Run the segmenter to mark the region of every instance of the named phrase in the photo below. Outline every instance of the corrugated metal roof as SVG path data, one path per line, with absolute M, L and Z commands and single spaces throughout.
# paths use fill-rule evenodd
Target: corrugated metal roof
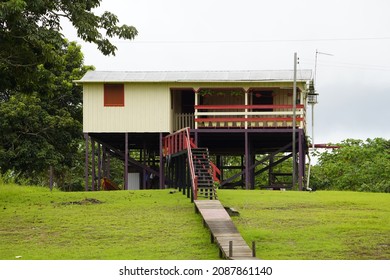
M 86 73 L 82 79 L 74 82 L 80 83 L 103 82 L 245 82 L 268 81 L 292 81 L 294 74 L 292 70 L 265 70 L 255 71 L 249 70 L 251 71 L 90 71 Z M 299 70 L 297 73 L 297 81 L 306 81 L 312 78 L 312 70 Z

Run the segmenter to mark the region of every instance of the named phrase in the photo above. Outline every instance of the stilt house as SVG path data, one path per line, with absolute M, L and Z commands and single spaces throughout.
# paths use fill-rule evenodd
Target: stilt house
M 290 177 L 295 170 L 297 186 L 302 190 L 305 173 L 305 156 L 308 151 L 306 132 L 306 111 L 308 88 L 312 77 L 311 70 L 299 70 L 296 74 L 296 101 L 293 100 L 294 71 L 196 71 L 182 72 L 178 71 L 158 72 L 120 72 L 90 71 L 77 83 L 83 85 L 83 129 L 86 141 L 86 189 L 99 189 L 101 179 L 109 176 L 109 157 L 114 156 L 124 161 L 124 189 L 144 189 L 152 187 L 149 183 L 150 178 L 154 178 L 158 188 L 177 187 L 189 196 L 195 198 L 199 195 L 214 196 L 214 187 L 241 187 L 247 189 L 255 188 L 255 178 L 260 174 L 266 172 L 269 178 L 267 186 L 256 187 L 279 187 L 278 178 L 289 175 L 284 172 L 275 172 L 277 165 L 290 158 L 294 159 L 296 169 L 292 163 Z M 230 156 L 241 156 L 241 165 L 233 167 L 227 165 L 225 159 Z M 226 175 L 232 168 L 236 168 L 236 173 L 228 178 Z M 92 157 L 92 170 L 88 167 Z

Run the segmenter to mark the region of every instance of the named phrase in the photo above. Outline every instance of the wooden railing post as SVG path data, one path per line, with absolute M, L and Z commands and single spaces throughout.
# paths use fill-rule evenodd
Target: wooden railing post
M 193 187 L 194 193 L 194 200 L 197 200 L 198 184 L 198 178 L 199 177 L 195 176 L 194 181 L 194 189 Z

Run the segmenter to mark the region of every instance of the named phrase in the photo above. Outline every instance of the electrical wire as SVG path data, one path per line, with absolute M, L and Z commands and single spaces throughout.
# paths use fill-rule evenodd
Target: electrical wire
M 345 38 L 315 38 L 293 39 L 275 39 L 253 40 L 201 40 L 197 41 L 193 40 L 189 41 L 183 40 L 176 40 L 168 41 L 170 40 L 137 41 L 137 39 L 131 41 L 127 41 L 123 40 L 113 41 L 115 43 L 138 44 L 242 44 L 249 43 L 247 44 L 268 43 L 291 42 L 311 42 L 334 41 L 365 41 L 390 40 L 389 35 L 384 37 L 367 37 Z

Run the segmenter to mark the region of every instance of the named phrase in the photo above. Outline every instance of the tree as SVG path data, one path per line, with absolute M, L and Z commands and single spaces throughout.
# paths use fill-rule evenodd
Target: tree
M 79 37 L 88 42 L 95 43 L 100 51 L 105 55 L 115 55 L 116 48 L 108 39 L 115 37 L 127 39 L 133 39 L 137 34 L 137 30 L 132 26 L 118 25 L 118 17 L 108 11 L 99 16 L 93 14 L 93 9 L 100 5 L 101 0 L 10 0 L 6 1 L 2 0 L 0 6 L 0 98 L 9 98 L 9 90 L 26 83 L 34 84 L 36 80 L 35 71 L 37 66 L 53 63 L 59 59 L 59 52 L 62 48 L 64 39 L 61 33 L 61 19 L 68 19 L 76 29 Z
M 49 166 L 54 166 L 58 177 L 64 182 L 67 174 L 79 166 L 82 136 L 82 101 L 81 88 L 74 85 L 72 81 L 80 79 L 89 68 L 83 65 L 83 57 L 79 47 L 74 43 L 68 43 L 61 32 L 61 19 L 68 19 L 76 29 L 79 37 L 88 42 L 95 43 L 100 51 L 105 55 L 115 55 L 116 48 L 108 39 L 115 37 L 132 40 L 137 34 L 135 27 L 118 24 L 119 20 L 113 13 L 105 12 L 99 16 L 94 14 L 93 9 L 100 5 L 101 0 L 0 0 L 0 7 L 0 172 L 10 171 L 24 178 L 28 178 L 30 183 L 35 183 L 43 177 Z
M 328 151 L 320 154 L 318 165 L 313 167 L 312 176 L 312 186 L 318 189 L 347 190 L 354 191 L 386 192 L 390 192 L 390 140 L 386 140 L 382 138 L 376 138 L 374 139 L 368 139 L 365 141 L 352 139 L 348 139 L 339 144 L 341 148 Z
M 78 157 L 79 147 L 82 140 L 82 97 L 81 88 L 74 85 L 72 80 L 81 78 L 90 67 L 83 66 L 83 57 L 79 47 L 74 43 L 69 44 L 64 41 L 62 54 L 58 53 L 59 61 L 50 65 L 36 67 L 36 83 L 25 86 L 21 85 L 19 90 L 11 90 L 9 100 L 0 102 L 0 167 L 2 171 L 13 170 L 25 178 L 29 178 L 31 183 L 37 183 L 50 166 L 54 166 L 59 178 L 65 175 L 64 169 L 68 169 L 75 165 L 75 161 Z

